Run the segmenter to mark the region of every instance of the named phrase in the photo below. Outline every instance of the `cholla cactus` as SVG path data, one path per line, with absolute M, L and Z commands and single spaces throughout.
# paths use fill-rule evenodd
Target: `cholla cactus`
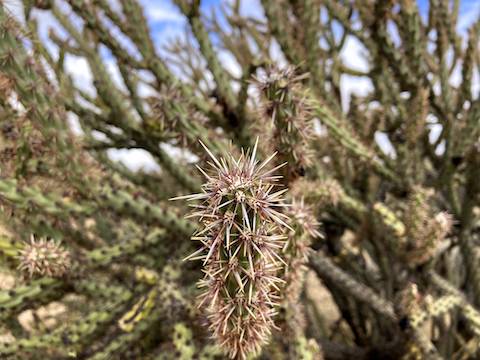
M 36 239 L 32 233 L 30 240 L 20 252 L 18 258 L 20 263 L 18 267 L 20 270 L 27 273 L 29 277 L 38 276 L 42 276 L 61 277 L 67 272 L 70 267 L 70 253 L 62 247 L 59 243 L 52 239 L 49 240 L 44 238 Z
M 433 195 L 433 191 L 426 189 L 416 187 L 409 198 L 408 205 L 405 211 L 404 219 L 406 231 L 404 240 L 399 242 L 400 247 L 399 251 L 408 262 L 410 266 L 420 265 L 426 262 L 432 258 L 445 238 L 451 230 L 453 222 L 452 216 L 446 212 L 440 212 L 435 214 L 427 202 Z
M 306 324 L 304 310 L 300 300 L 300 296 L 303 288 L 309 255 L 311 254 L 311 250 L 310 246 L 313 239 L 323 237 L 319 230 L 319 224 L 313 211 L 312 207 L 306 204 L 302 198 L 300 201 L 294 199 L 291 205 L 287 209 L 286 214 L 291 218 L 290 222 L 292 229 L 288 231 L 288 238 L 284 249 L 287 266 L 285 269 L 285 285 L 282 290 L 282 305 L 283 315 L 280 326 L 281 332 L 279 335 L 287 348 L 300 339 L 303 335 Z
M 300 201 L 294 199 L 286 212 L 291 219 L 292 230 L 288 233 L 288 241 L 285 247 L 288 266 L 286 269 L 286 279 L 287 285 L 285 289 L 284 297 L 291 303 L 297 303 L 303 283 L 303 277 L 306 270 L 306 264 L 311 251 L 310 245 L 313 238 L 320 238 L 322 236 L 319 230 L 319 224 L 311 207 L 306 204 L 302 198 Z
M 282 280 L 277 277 L 283 262 L 280 253 L 284 245 L 283 229 L 288 228 L 286 215 L 281 212 L 284 190 L 275 191 L 279 177 L 274 175 L 278 167 L 269 170 L 265 169 L 273 156 L 260 163 L 256 159 L 257 142 L 252 152 L 243 153 L 237 160 L 232 156 L 218 159 L 205 147 L 212 160 L 210 172 L 202 171 L 207 180 L 202 193 L 181 197 L 188 200 L 204 200 L 190 216 L 199 218 L 202 228 L 192 238 L 202 243 L 202 247 L 188 258 L 202 260 L 205 274 L 199 285 L 203 289 L 200 305 L 207 313 L 213 335 L 230 357 L 244 359 L 250 354 L 256 354 L 267 341 L 271 331 L 278 301 L 279 284 Z
M 221 0 L 167 0 L 163 1 L 119 0 L 0 0 L 0 324 L 0 359 L 143 359 L 216 358 L 222 352 L 238 358 L 252 357 L 262 349 L 261 358 L 278 360 L 337 359 L 401 359 L 404 355 L 427 359 L 478 359 L 480 350 L 480 263 L 479 259 L 480 193 L 480 102 L 479 97 L 480 23 L 461 12 L 470 7 L 458 0 L 400 1 L 272 0 Z M 184 219 L 185 202 L 166 202 L 169 198 L 202 191 L 202 177 L 192 171 L 194 163 L 203 168 L 207 156 L 198 139 L 214 154 L 231 153 L 224 160 L 212 157 L 202 194 L 186 197 L 197 203 L 193 216 L 200 219 L 200 228 L 194 236 L 201 248 L 190 257 L 204 262 L 181 262 L 193 249 L 192 235 L 199 225 L 192 219 Z M 68 309 L 47 335 L 40 323 L 28 337 L 15 320 L 23 312 L 59 302 Z M 164 45 L 158 13 L 164 5 L 177 7 L 174 24 L 186 35 Z M 75 262 L 70 269 L 64 248 L 52 241 L 35 239 L 29 246 L 15 242 L 33 233 L 61 240 Z M 276 151 L 278 156 L 257 163 L 254 151 L 240 155 L 241 149 L 252 149 L 257 135 L 260 158 Z M 201 278 L 200 309 L 194 284 Z M 282 196 L 298 200 L 283 209 Z M 322 224 L 323 239 L 318 238 L 318 223 Z M 21 281 L 26 273 L 34 278 Z
M 261 116 L 271 120 L 274 125 L 274 130 L 271 136 L 270 143 L 279 154 L 280 159 L 287 162 L 287 179 L 292 180 L 303 174 L 306 168 L 311 165 L 312 153 L 309 144 L 314 135 L 313 131 L 312 112 L 306 94 L 302 92 L 300 84 L 303 79 L 307 78 L 309 74 L 297 75 L 295 67 L 290 66 L 283 69 L 272 67 L 267 70 L 264 76 L 254 77 L 254 81 L 260 93 Z

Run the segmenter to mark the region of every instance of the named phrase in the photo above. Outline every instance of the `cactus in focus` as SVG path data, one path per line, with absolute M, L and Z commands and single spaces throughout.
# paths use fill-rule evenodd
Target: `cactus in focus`
M 196 206 L 190 217 L 198 217 L 202 227 L 192 238 L 202 243 L 201 248 L 188 257 L 202 260 L 204 276 L 199 285 L 203 290 L 199 307 L 205 309 L 210 325 L 211 330 L 219 345 L 226 350 L 230 357 L 245 359 L 250 355 L 258 354 L 263 346 L 269 339 L 278 302 L 280 285 L 282 281 L 278 276 L 284 261 L 281 256 L 281 251 L 285 237 L 282 233 L 289 219 L 282 211 L 284 189 L 278 189 L 278 177 L 275 173 L 278 167 L 271 169 L 267 168 L 272 156 L 260 163 L 256 158 L 258 139 L 251 153 L 242 153 L 236 160 L 233 155 L 218 159 L 205 147 L 211 159 L 211 171 L 201 170 L 208 182 L 202 186 L 203 193 L 182 197 L 188 200 L 204 200 Z

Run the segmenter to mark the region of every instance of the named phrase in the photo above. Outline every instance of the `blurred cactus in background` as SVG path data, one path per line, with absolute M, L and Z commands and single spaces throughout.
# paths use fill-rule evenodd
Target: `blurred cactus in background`
M 458 26 L 460 1 L 430 0 L 427 9 L 412 0 L 261 0 L 257 16 L 244 11 L 247 0 L 223 1 L 220 12 L 212 12 L 199 0 L 174 0 L 186 35 L 159 47 L 144 7 L 136 0 L 24 0 L 12 14 L 12 0 L 0 0 L 0 359 L 334 359 L 478 359 L 480 355 L 480 181 L 479 18 L 465 31 Z M 155 165 L 144 170 L 115 160 L 117 153 L 141 149 Z M 71 72 L 72 62 L 85 64 L 86 89 Z M 42 18 L 52 22 L 48 34 L 38 23 Z M 351 46 L 361 49 L 362 57 L 352 58 Z M 366 84 L 361 91 L 351 91 L 359 83 Z

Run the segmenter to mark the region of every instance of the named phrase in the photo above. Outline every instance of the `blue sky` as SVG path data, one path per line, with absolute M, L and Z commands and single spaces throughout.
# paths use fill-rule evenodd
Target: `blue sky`
M 152 10 L 153 14 L 158 16 L 151 16 L 156 19 L 151 22 L 152 28 L 155 32 L 162 29 L 162 27 L 168 26 L 169 21 L 177 21 L 180 13 L 171 0 L 165 0 L 161 1 L 155 0 L 140 0 L 146 9 L 147 17 Z M 459 27 L 464 28 L 473 22 L 480 12 L 480 0 L 462 0 L 460 3 L 460 16 Z M 263 12 L 258 0 L 243 0 L 242 11 L 250 15 L 263 16 Z M 224 4 L 230 2 L 227 0 L 202 0 L 202 11 L 208 14 L 213 10 L 218 11 Z M 422 17 L 426 18 L 428 11 L 428 0 L 417 1 Z M 163 14 L 163 20 L 157 15 Z
M 187 27 L 186 20 L 181 13 L 172 0 L 140 0 L 144 7 L 155 42 L 160 49 L 174 38 L 184 36 L 184 29 Z M 480 16 L 480 0 L 462 0 L 460 3 L 459 17 L 457 29 L 465 34 L 467 28 Z M 345 52 L 349 55 L 344 57 L 351 63 L 353 62 L 357 64 L 349 64 L 360 69 L 365 69 L 365 61 L 361 57 L 361 45 L 351 41 Z M 210 17 L 214 11 L 222 19 L 221 10 L 225 5 L 234 0 L 202 0 L 202 10 L 203 14 Z M 243 14 L 260 18 L 263 18 L 263 10 L 260 4 L 260 0 L 242 0 L 242 5 L 241 10 Z M 426 20 L 428 13 L 428 0 L 418 0 L 421 16 Z M 234 61 L 227 58 L 229 62 L 228 66 L 234 69 Z M 212 41 L 217 40 L 212 35 Z

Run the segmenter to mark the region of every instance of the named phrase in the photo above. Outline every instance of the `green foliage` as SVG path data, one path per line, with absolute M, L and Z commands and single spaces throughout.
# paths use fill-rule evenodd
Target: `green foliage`
M 480 56 L 478 19 L 465 33 L 457 31 L 459 1 L 430 0 L 428 16 L 422 17 L 414 0 L 371 1 L 261 0 L 264 16 L 255 18 L 241 14 L 241 0 L 225 2 L 225 14 L 205 14 L 200 0 L 174 0 L 186 20 L 186 37 L 158 50 L 138 0 L 91 0 L 23 0 L 24 18 L 17 20 L 0 0 L 0 359 L 222 359 L 227 357 L 289 360 L 304 359 L 477 359 L 480 355 L 480 268 L 479 264 L 480 194 L 480 104 L 478 88 Z M 143 149 L 159 165 L 153 170 L 134 170 L 108 157 L 115 149 Z M 73 56 L 86 60 L 93 79 L 91 92 L 78 85 L 67 67 Z M 196 208 L 199 221 L 187 216 L 187 203 L 167 199 L 204 191 L 205 207 Z M 247 245 L 235 245 L 251 224 L 271 226 L 267 247 L 251 250 L 264 235 L 254 229 L 243 240 Z M 49 15 L 57 24 L 46 37 L 37 27 L 34 14 Z M 181 261 L 196 251 L 191 236 L 198 240 L 200 230 L 204 263 Z M 354 67 L 350 52 L 352 43 L 361 49 L 367 66 Z M 366 80 L 370 86 L 361 94 L 349 94 L 344 85 Z M 244 176 L 252 164 L 263 164 L 266 178 Z M 213 160 L 217 174 L 208 173 L 206 183 L 193 168 L 207 169 Z M 50 304 L 67 310 L 46 320 L 43 314 Z M 217 229 L 229 216 L 235 225 L 231 235 Z M 234 58 L 240 71 L 232 71 L 224 61 L 226 53 Z M 258 163 L 241 153 L 255 146 Z M 77 121 L 82 131 L 73 133 L 70 120 Z M 218 293 L 210 283 L 212 279 L 224 285 Z M 244 291 L 247 286 L 260 301 L 256 303 Z M 280 194 L 293 206 L 280 207 Z M 198 307 L 202 291 L 207 300 Z M 202 278 L 205 291 L 195 285 Z M 108 70 L 116 67 L 119 79 Z M 227 164 L 212 159 L 229 158 Z M 248 204 L 241 212 L 235 205 Z

